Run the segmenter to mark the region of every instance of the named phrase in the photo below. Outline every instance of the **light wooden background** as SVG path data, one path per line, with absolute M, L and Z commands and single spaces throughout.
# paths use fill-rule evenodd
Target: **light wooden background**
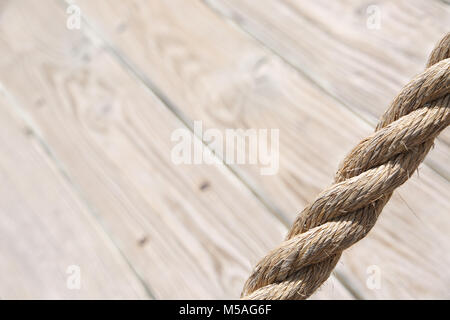
M 401 87 L 424 68 L 428 53 L 450 26 L 450 5 L 438 0 L 338 0 L 334 1 L 270 0 L 140 0 L 76 0 L 83 18 L 79 31 L 66 28 L 68 3 L 57 0 L 13 0 L 0 3 L 0 298 L 211 299 L 238 298 L 243 283 L 257 260 L 281 241 L 295 215 L 331 181 L 340 160 L 361 139 L 372 132 L 378 118 Z M 415 175 L 396 192 L 369 236 L 345 252 L 334 274 L 312 298 L 321 299 L 371 299 L 450 298 L 450 130 L 446 130 L 437 140 L 435 147 Z M 178 128 L 191 128 L 194 120 L 201 120 L 206 128 L 280 128 L 280 170 L 276 176 L 260 176 L 258 166 L 212 165 L 174 165 L 171 161 L 171 133 Z M 72 291 L 66 286 L 68 265 L 81 267 L 81 289 Z M 373 30 L 366 26 L 368 5 L 376 4 L 381 11 L 380 29 Z M 381 288 L 371 290 L 367 283 L 372 265 L 380 272 Z

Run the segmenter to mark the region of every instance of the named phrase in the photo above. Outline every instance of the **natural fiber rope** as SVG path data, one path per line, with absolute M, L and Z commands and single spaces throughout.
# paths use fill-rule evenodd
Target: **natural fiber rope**
M 340 166 L 335 177 L 335 183 L 319 194 L 315 201 L 304 209 L 299 215 L 291 228 L 285 241 L 259 262 L 245 284 L 241 297 L 245 299 L 306 299 L 328 278 L 340 258 L 342 251 L 366 236 L 374 225 L 380 213 L 396 188 L 405 182 L 418 167 L 432 146 L 436 136 L 450 124 L 450 32 L 438 44 L 431 54 L 426 70 L 416 77 L 401 90 L 381 119 L 374 134 L 363 140 L 353 149 Z

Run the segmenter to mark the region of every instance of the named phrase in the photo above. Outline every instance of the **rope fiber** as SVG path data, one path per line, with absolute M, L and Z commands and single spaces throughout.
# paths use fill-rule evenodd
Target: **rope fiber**
M 450 123 L 450 33 L 447 33 L 434 49 L 430 55 L 426 69 L 407 84 L 395 98 L 379 122 L 374 133 L 360 142 L 347 156 L 341 164 L 334 178 L 334 183 L 319 194 L 312 204 L 308 205 L 297 217 L 284 242 L 265 256 L 256 266 L 245 284 L 241 295 L 241 299 L 306 299 L 329 277 L 344 250 L 365 237 L 375 224 L 379 215 L 395 189 L 404 183 L 414 172 L 432 147 L 434 140 Z

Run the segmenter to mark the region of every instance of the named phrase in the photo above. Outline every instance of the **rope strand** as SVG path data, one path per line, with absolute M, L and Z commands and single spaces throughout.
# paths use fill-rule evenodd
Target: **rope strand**
M 298 215 L 285 240 L 258 263 L 244 286 L 241 299 L 306 299 L 328 278 L 338 262 L 343 250 L 365 237 L 375 224 L 379 215 L 395 189 L 406 181 L 418 167 L 432 147 L 434 139 L 450 124 L 450 32 L 437 45 L 430 55 L 426 70 L 409 82 L 396 97 L 382 117 L 373 134 L 359 143 L 347 156 L 341 164 L 335 176 L 334 183 L 319 194 L 313 203 L 309 205 Z

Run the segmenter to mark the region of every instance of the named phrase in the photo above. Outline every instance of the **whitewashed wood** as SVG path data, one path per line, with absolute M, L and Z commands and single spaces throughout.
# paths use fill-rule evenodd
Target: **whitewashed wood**
M 169 1 L 112 1 L 104 2 L 78 1 L 87 18 L 103 37 L 145 78 L 150 79 L 147 84 L 154 86 L 168 98 L 176 112 L 189 120 L 202 119 L 205 127 L 224 128 L 280 128 L 280 172 L 274 176 L 260 176 L 258 167 L 244 166 L 234 168 L 241 178 L 262 198 L 280 213 L 290 219 L 323 188 L 330 183 L 339 162 L 358 141 L 372 132 L 373 127 L 353 112 L 312 83 L 279 58 L 200 3 L 173 0 Z M 448 251 L 450 244 L 450 220 L 442 218 L 448 214 L 450 184 L 425 165 L 421 177 L 408 182 L 400 192 L 401 197 L 394 197 L 379 222 L 372 232 L 371 238 L 366 239 L 352 249 L 351 254 L 345 254 L 339 266 L 349 286 L 356 288 L 361 297 L 405 298 L 438 297 L 448 296 L 448 273 L 445 266 L 450 262 L 450 258 L 435 248 L 439 245 Z M 418 269 L 390 268 L 384 272 L 385 280 L 381 291 L 374 292 L 366 287 L 366 268 L 384 259 L 390 259 L 391 266 L 416 265 Z M 387 247 L 376 243 L 395 232 L 397 243 Z M 417 270 L 429 271 L 435 268 L 443 269 L 444 275 L 430 272 L 427 278 L 418 277 Z M 389 217 L 398 214 L 403 224 L 392 223 Z M 396 254 L 398 246 L 408 248 L 409 254 Z M 437 147 L 428 157 L 434 160 L 438 151 Z M 426 224 L 417 223 L 417 217 L 428 220 Z M 270 13 L 270 8 L 252 5 Z M 436 161 L 445 168 L 445 162 Z
M 14 103 L 8 100 L 0 90 L 0 217 L 0 238 L 0 299 L 134 299 L 149 298 L 141 284 L 125 260 L 98 223 L 92 216 L 90 210 L 73 189 L 49 155 L 32 128 L 14 113 Z M 66 273 L 71 265 L 77 265 L 80 269 L 80 289 L 68 289 L 67 283 L 72 274 Z
M 98 39 L 90 36 L 86 28 L 70 31 L 66 29 L 64 9 L 51 5 L 43 7 L 27 1 L 14 1 L 6 6 L 2 14 L 0 37 L 0 47 L 3 54 L 0 63 L 0 79 L 39 128 L 43 137 L 80 191 L 125 256 L 156 298 L 238 298 L 243 283 L 257 259 L 280 241 L 287 230 L 255 197 L 252 193 L 219 162 L 215 165 L 177 166 L 171 162 L 171 132 L 184 126 L 151 92 L 123 69 Z M 328 295 L 342 298 L 351 297 L 342 287 L 334 286 L 329 290 Z
M 259 40 L 303 74 L 319 85 L 322 89 L 373 125 L 381 115 L 398 92 L 412 77 L 423 71 L 429 54 L 434 46 L 448 30 L 448 21 L 450 21 L 450 6 L 440 1 L 403 0 L 399 1 L 386 0 L 370 3 L 364 0 L 312 1 L 288 0 L 289 1 L 263 0 L 256 6 L 252 0 L 204 0 L 212 9 L 235 22 L 253 37 Z M 450 130 L 445 130 L 437 140 L 435 153 L 424 161 L 450 181 L 450 168 L 441 164 L 450 162 Z M 366 26 L 374 20 L 372 10 L 379 10 L 379 29 L 371 29 Z

